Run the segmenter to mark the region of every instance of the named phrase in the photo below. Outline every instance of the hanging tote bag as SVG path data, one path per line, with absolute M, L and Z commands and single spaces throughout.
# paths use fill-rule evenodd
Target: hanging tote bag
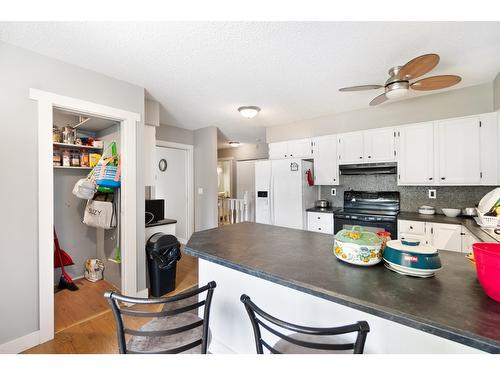
M 121 170 L 120 169 L 120 162 L 118 158 L 113 156 L 105 159 L 99 164 L 95 167 L 95 172 L 96 184 L 100 187 L 102 187 L 114 189 L 119 188 L 121 184 L 120 181 Z M 117 165 L 111 165 L 111 162 L 116 162 Z
M 92 200 L 88 200 L 86 206 L 84 215 L 83 222 L 87 225 L 98 228 L 110 229 L 116 227 L 116 222 L 115 207 L 113 202 Z

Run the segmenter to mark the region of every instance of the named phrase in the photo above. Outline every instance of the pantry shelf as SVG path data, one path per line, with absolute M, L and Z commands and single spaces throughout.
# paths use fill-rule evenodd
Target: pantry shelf
M 85 170 L 90 170 L 94 168 L 92 167 L 87 167 L 65 166 L 53 166 L 55 170 L 56 169 L 73 169 L 78 170 L 76 169 Z
M 65 143 L 53 142 L 53 146 L 63 147 L 67 148 L 80 149 L 87 149 L 91 150 L 102 151 L 103 149 L 104 148 L 90 146 L 71 144 Z

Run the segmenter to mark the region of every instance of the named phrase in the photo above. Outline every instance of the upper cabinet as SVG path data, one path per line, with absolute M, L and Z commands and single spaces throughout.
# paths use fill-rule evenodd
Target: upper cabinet
M 468 117 L 468 118 L 439 121 L 435 123 L 435 132 L 437 139 L 437 145 L 439 156 L 438 170 L 439 184 L 444 185 L 481 185 L 480 140 L 480 122 L 479 117 Z
M 339 149 L 338 153 L 339 157 L 339 164 L 350 164 L 369 163 L 388 162 L 395 161 L 395 133 L 393 128 L 381 128 L 363 131 L 339 134 Z
M 398 154 L 397 158 L 398 166 L 398 185 L 434 185 L 434 126 L 432 122 L 428 123 L 423 123 L 402 127 L 396 130 L 398 139 Z
M 269 158 L 272 159 L 295 158 L 312 158 L 312 146 L 311 139 L 307 138 L 308 139 L 302 139 L 290 141 L 270 143 L 269 146 Z
M 314 164 L 314 181 L 315 185 L 339 185 L 339 171 L 337 161 L 337 136 L 333 135 L 318 137 L 312 139 Z
M 364 162 L 391 162 L 395 161 L 396 153 L 395 144 L 396 134 L 393 128 L 380 128 L 378 129 L 368 130 L 363 132 L 364 156 Z

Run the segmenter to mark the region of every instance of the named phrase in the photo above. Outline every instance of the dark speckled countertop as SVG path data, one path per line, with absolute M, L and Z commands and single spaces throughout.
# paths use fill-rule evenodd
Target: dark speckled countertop
M 337 260 L 332 253 L 332 236 L 323 234 L 268 225 L 247 222 L 194 233 L 185 248 L 185 253 L 261 278 L 396 322 L 488 352 L 500 353 L 500 304 L 487 297 L 478 282 L 474 268 L 461 253 L 440 251 L 443 268 L 435 277 L 427 279 L 408 277 L 389 271 L 381 264 L 371 267 L 357 267 Z
M 326 213 L 331 213 L 333 214 L 334 212 L 342 210 L 342 208 L 340 207 L 329 207 L 325 208 L 317 207 L 314 207 L 306 209 L 307 212 L 311 212 Z
M 442 214 L 429 215 L 425 215 L 413 212 L 400 212 L 397 219 L 401 220 L 420 221 L 429 222 L 451 224 L 456 224 L 465 226 L 470 232 L 480 240 L 484 242 L 496 242 L 498 241 L 485 232 L 481 230 L 479 226 L 472 217 L 466 217 L 462 216 L 454 217 L 448 217 Z

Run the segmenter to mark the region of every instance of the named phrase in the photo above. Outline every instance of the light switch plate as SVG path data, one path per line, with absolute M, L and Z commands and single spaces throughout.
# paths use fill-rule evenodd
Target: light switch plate
M 204 188 L 200 187 L 198 189 L 198 195 L 203 195 L 203 189 Z
M 336 196 L 336 188 L 331 188 L 331 196 Z
M 436 189 L 429 189 L 428 192 L 428 198 L 431 199 L 436 199 Z

